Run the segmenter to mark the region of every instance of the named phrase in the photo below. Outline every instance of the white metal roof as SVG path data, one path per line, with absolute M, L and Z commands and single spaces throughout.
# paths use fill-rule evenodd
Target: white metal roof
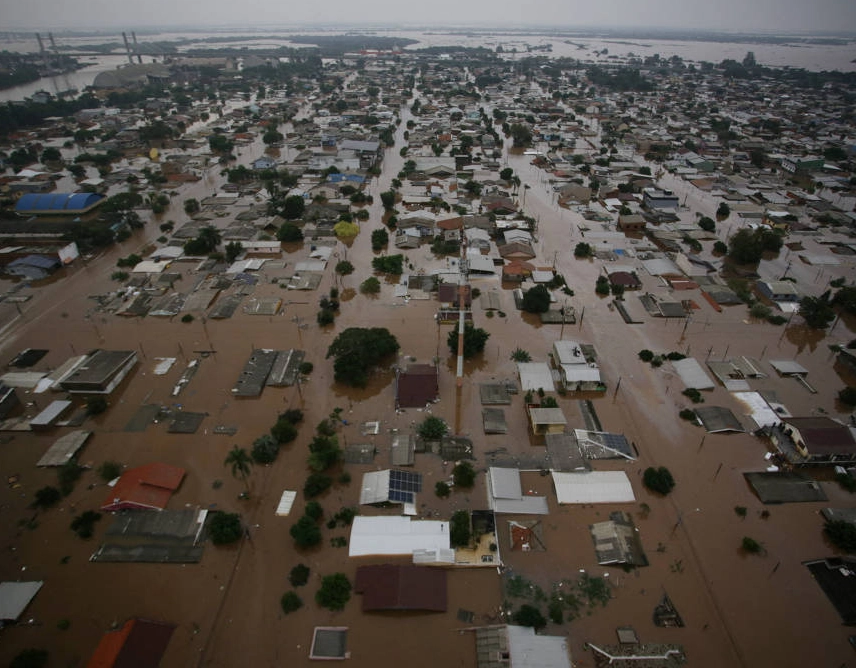
M 555 391 L 551 370 L 546 362 L 530 362 L 524 363 L 522 362 L 517 364 L 521 382 L 522 391 L 536 391 L 541 388 L 547 391 Z
M 379 516 L 369 517 L 359 516 L 354 518 L 351 529 L 349 545 L 349 556 L 386 555 L 410 555 L 419 550 L 428 550 L 441 551 L 450 549 L 449 534 L 449 523 L 445 521 L 413 520 L 409 517 L 391 516 Z
M 588 364 L 563 364 L 561 365 L 565 380 L 569 382 L 577 381 L 582 382 L 597 382 L 601 380 L 601 376 L 600 369 L 596 366 L 592 366 Z
M 780 424 L 781 420 L 778 414 L 769 405 L 758 392 L 750 391 L 744 392 L 734 392 L 733 396 L 749 410 L 749 416 L 759 428 L 767 426 Z
M 359 503 L 362 505 L 380 503 L 389 501 L 389 470 L 383 470 L 381 471 L 372 471 L 364 473 L 363 476 Z
M 68 400 L 54 400 L 43 410 L 30 421 L 31 426 L 47 426 L 51 424 L 61 416 L 73 403 Z
M 570 473 L 553 471 L 552 476 L 559 504 L 606 503 L 626 503 L 635 501 L 635 496 L 629 479 L 623 471 L 593 471 L 581 473 L 575 472 Z
M 656 259 L 645 260 L 641 261 L 647 273 L 653 276 L 658 276 L 668 274 L 681 275 L 682 273 L 675 263 L 668 259 L 664 258 L 654 258 Z
M 296 498 L 297 491 L 285 490 L 282 495 L 277 507 L 276 512 L 276 516 L 286 516 L 290 514 L 294 502 Z
M 0 621 L 5 620 L 17 620 L 43 585 L 43 581 L 32 581 L 28 582 L 4 582 L 0 583 Z
M 791 360 L 769 360 L 769 362 L 778 373 L 782 375 L 799 374 L 799 375 L 808 374 L 808 369 L 807 369 L 795 361 Z
M 685 358 L 685 359 L 673 361 L 673 366 L 684 384 L 689 388 L 693 388 L 699 390 L 708 389 L 712 389 L 716 386 L 713 381 L 703 368 L 695 358 Z

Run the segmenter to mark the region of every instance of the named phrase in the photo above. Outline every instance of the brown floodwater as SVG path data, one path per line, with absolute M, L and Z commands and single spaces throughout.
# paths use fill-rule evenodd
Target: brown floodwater
M 231 320 L 126 319 L 98 311 L 91 297 L 117 287 L 110 279 L 116 260 L 158 237 L 157 221 L 125 243 L 67 271 L 62 279 L 25 291 L 34 297 L 19 307 L 0 302 L 0 355 L 7 361 L 26 346 L 51 350 L 36 369 L 56 368 L 70 355 L 97 347 L 138 350 L 141 363 L 110 398 L 109 411 L 84 425 L 94 433 L 79 459 L 92 467 L 111 459 L 132 467 L 157 460 L 187 468 L 188 475 L 169 507 L 197 506 L 241 512 L 251 538 L 232 548 L 208 547 L 197 565 L 105 564 L 88 562 L 111 518 L 103 517 L 91 541 L 79 541 L 67 527 L 73 512 L 99 507 L 107 492 L 94 470 L 87 470 L 71 495 L 56 508 L 38 514 L 27 508 L 36 489 L 55 482 L 55 472 L 33 466 L 49 445 L 65 431 L 3 433 L 0 457 L 3 478 L 19 475 L 18 484 L 0 486 L 0 573 L 3 579 L 40 579 L 46 582 L 25 615 L 35 623 L 4 629 L 0 664 L 31 645 L 51 650 L 51 665 L 83 665 L 106 629 L 134 615 L 177 623 L 162 666 L 306 665 L 314 625 L 349 626 L 350 665 L 473 666 L 474 642 L 457 611 L 473 612 L 473 624 L 496 623 L 504 594 L 496 569 L 450 570 L 448 612 L 432 614 L 362 614 L 358 595 L 340 612 L 323 611 L 313 601 L 321 576 L 338 571 L 353 577 L 358 564 L 400 560 L 352 560 L 329 540 L 347 532 L 323 528 L 324 544 L 308 552 L 296 550 L 287 531 L 306 503 L 299 493 L 291 519 L 273 515 L 282 490 L 302 488 L 312 428 L 336 408 L 343 408 L 342 444 L 374 443 L 378 453 L 372 465 L 346 465 L 352 482 L 334 485 L 320 500 L 327 516 L 358 502 L 361 473 L 390 466 L 390 431 L 411 429 L 427 416 L 424 410 L 395 411 L 391 368 L 379 370 L 362 391 L 336 385 L 326 351 L 337 332 L 349 326 L 387 327 L 402 344 L 395 363 L 440 361 L 440 401 L 429 409 L 474 441 L 478 478 L 475 488 L 441 500 L 433 494 L 434 483 L 450 477 L 451 464 L 429 454 L 417 454 L 416 467 L 426 480 L 418 505 L 420 518 L 446 518 L 457 508 L 487 508 L 483 472 L 494 449 L 524 455 L 540 445 L 529 433 L 521 394 L 505 407 L 508 434 L 483 435 L 477 383 L 517 378 L 510 353 L 519 346 L 543 362 L 562 329 L 518 315 L 508 289 L 502 289 L 504 317 L 487 318 L 476 305 L 474 322 L 491 333 L 483 355 L 467 363 L 463 388 L 455 390 L 454 361 L 444 339 L 454 326 L 436 324 L 434 302 L 396 299 L 387 281 L 376 299 L 354 290 L 369 275 L 370 231 L 381 223 L 379 195 L 402 166 L 397 149 L 389 149 L 383 175 L 370 185 L 376 201 L 347 254 L 358 270 L 340 281 L 329 269 L 315 295 L 287 293 L 269 280 L 291 270 L 265 270 L 253 296 L 281 296 L 286 304 L 280 316 L 251 316 L 238 310 Z M 564 326 L 564 337 L 595 344 L 609 389 L 592 401 L 605 430 L 622 433 L 639 448 L 638 462 L 598 462 L 595 469 L 627 471 L 638 501 L 624 506 L 557 507 L 548 476 L 524 473 L 523 489 L 548 496 L 552 514 L 543 518 L 545 552 L 511 552 L 507 547 L 507 517 L 498 517 L 500 553 L 508 566 L 547 591 L 561 580 L 608 573 L 613 597 L 609 604 L 562 626 L 548 625 L 546 633 L 568 635 L 576 666 L 595 665 L 583 643 L 614 644 L 616 626 L 633 625 L 642 641 L 682 644 L 692 666 L 856 666 L 846 628 L 800 561 L 835 554 L 822 537 L 820 507 L 852 505 L 851 497 L 832 483 L 822 483 L 830 502 L 772 506 L 768 519 L 741 474 L 765 468 L 765 444 L 748 434 L 708 435 L 678 418 L 678 410 L 690 405 L 670 364 L 655 370 L 637 359 L 639 349 L 688 351 L 700 360 L 736 355 L 799 360 L 818 393 L 774 374 L 751 383 L 753 389 L 773 389 L 796 416 L 821 413 L 847 418 L 834 396 L 845 385 L 827 345 L 854 337 L 845 319 L 823 338 L 794 322 L 786 329 L 749 321 L 745 307 L 729 307 L 717 314 L 696 291 L 686 294 L 701 306 L 691 321 L 650 320 L 629 326 L 593 290 L 602 262 L 579 262 L 571 256 L 583 218 L 558 207 L 525 156 L 508 155 L 508 162 L 528 185 L 526 212 L 539 218 L 539 264 L 555 262 L 576 294 L 569 300 L 583 322 Z M 315 370 L 301 387 L 267 388 L 258 399 L 237 399 L 230 392 L 253 348 L 303 348 Z M 251 471 L 249 500 L 238 499 L 243 486 L 222 464 L 234 444 L 248 447 L 273 424 L 279 411 L 301 407 L 307 415 L 297 440 L 284 448 L 275 464 Z M 651 565 L 631 571 L 597 566 L 588 527 L 618 508 L 634 514 Z M 162 422 L 135 434 L 123 430 L 140 405 L 158 402 L 208 414 L 195 435 L 168 434 Z M 285 617 L 278 606 L 291 568 L 300 562 L 311 567 L 310 583 L 299 590 L 305 607 Z M 656 497 L 641 486 L 642 469 L 667 464 L 678 484 L 669 498 Z M 335 285 L 347 292 L 334 328 L 315 325 L 317 300 Z M 652 622 L 653 608 L 667 592 L 686 624 L 684 628 L 658 628 Z M 209 173 L 209 178 L 186 188 L 162 219 L 184 220 L 180 199 L 214 192 L 223 178 Z M 186 364 L 204 350 L 217 351 L 201 360 L 199 371 L 177 398 L 171 392 Z M 576 395 L 557 397 L 571 428 L 584 426 Z M 704 393 L 706 404 L 742 409 L 724 388 Z M 426 248 L 403 251 L 417 268 L 438 266 Z M 739 548 L 744 535 L 764 544 L 764 556 L 743 555 Z M 154 376 L 155 357 L 179 359 L 166 376 Z M 52 397 L 21 392 L 32 415 Z M 797 281 L 810 286 L 818 270 L 794 265 Z M 185 290 L 197 277 L 191 264 L 177 264 Z M 643 290 L 665 294 L 661 281 L 641 274 Z M 380 434 L 362 437 L 360 423 L 380 419 Z M 309 255 L 306 245 L 287 249 L 288 265 Z M 213 433 L 217 425 L 237 427 L 234 437 Z M 476 279 L 477 288 L 499 287 L 498 279 Z M 854 279 L 848 263 L 833 272 Z M 735 513 L 735 505 L 749 509 L 744 520 Z

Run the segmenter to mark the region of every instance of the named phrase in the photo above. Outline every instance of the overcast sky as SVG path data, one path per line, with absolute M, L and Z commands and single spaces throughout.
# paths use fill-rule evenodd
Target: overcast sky
M 648 0 L 434 0 L 430 2 L 415 2 L 404 0 L 326 0 L 322 2 L 299 2 L 295 0 L 79 0 L 0 0 L 0 30 L 26 28 L 37 29 L 118 27 L 130 30 L 150 26 L 230 26 L 236 29 L 267 25 L 280 27 L 303 23 L 345 24 L 349 23 L 443 25 L 586 27 L 592 26 L 686 28 L 748 32 L 817 31 L 856 32 L 856 0 Z

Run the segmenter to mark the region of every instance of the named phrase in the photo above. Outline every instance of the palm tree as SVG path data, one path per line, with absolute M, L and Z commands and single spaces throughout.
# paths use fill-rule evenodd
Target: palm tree
M 209 251 L 215 250 L 222 240 L 222 237 L 219 231 L 213 226 L 209 225 L 204 227 L 199 230 L 197 237 L 199 240 L 205 243 Z
M 252 460 L 246 449 L 240 447 L 235 444 L 228 454 L 224 462 L 224 466 L 230 466 L 232 475 L 236 478 L 240 477 L 244 482 L 248 494 L 249 489 L 247 477 L 251 470 Z

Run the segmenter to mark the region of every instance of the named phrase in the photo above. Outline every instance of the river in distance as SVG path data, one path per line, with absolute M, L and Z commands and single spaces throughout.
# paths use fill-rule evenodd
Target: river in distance
M 688 39 L 641 39 L 598 36 L 513 32 L 471 32 L 432 30 L 374 30 L 367 34 L 419 40 L 409 50 L 435 46 L 483 46 L 493 49 L 501 46 L 506 58 L 516 58 L 546 53 L 540 49 L 550 44 L 550 57 L 570 57 L 585 62 L 614 63 L 635 56 L 643 58 L 657 54 L 662 58 L 677 56 L 688 62 L 720 62 L 725 59 L 741 60 L 751 50 L 759 64 L 774 67 L 794 67 L 813 71 L 834 70 L 845 72 L 856 71 L 856 40 L 845 43 L 812 43 L 796 37 L 793 42 L 773 44 L 747 41 L 708 41 Z M 322 34 L 312 31 L 278 31 L 271 29 L 261 35 L 245 32 L 164 32 L 137 35 L 140 43 L 185 40 L 179 47 L 180 52 L 202 48 L 245 47 L 251 49 L 268 49 L 282 46 L 306 47 L 288 40 L 294 34 Z M 75 72 L 48 78 L 0 91 L 0 101 L 23 100 L 41 89 L 55 94 L 73 89 L 80 91 L 91 85 L 98 73 L 119 67 L 127 62 L 127 57 L 117 50 L 109 55 L 80 57 L 85 67 Z M 121 34 L 64 35 L 58 32 L 55 36 L 61 46 L 80 46 L 114 41 L 121 43 Z M 38 46 L 34 35 L 32 40 L 22 40 L 18 34 L 0 42 L 0 49 L 21 52 L 37 52 Z M 207 43 L 202 40 L 213 37 L 220 39 L 234 35 L 235 41 Z M 528 48 L 537 49 L 530 54 Z

